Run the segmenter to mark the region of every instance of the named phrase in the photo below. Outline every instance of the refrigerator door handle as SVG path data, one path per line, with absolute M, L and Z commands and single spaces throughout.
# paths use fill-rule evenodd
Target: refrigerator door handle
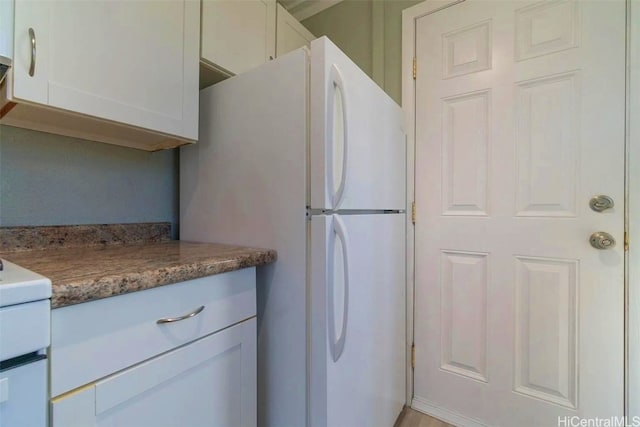
M 342 200 L 345 189 L 348 148 L 348 135 L 347 104 L 345 86 L 340 69 L 333 63 L 330 72 L 331 83 L 329 86 L 330 95 L 327 97 L 332 101 L 327 104 L 327 134 L 330 138 L 327 147 L 330 161 L 327 176 L 328 176 L 327 183 L 329 194 L 333 194 L 332 201 L 332 205 L 333 209 L 337 209 Z M 340 179 L 340 183 L 336 191 L 334 190 L 335 157 L 335 137 L 334 139 L 335 123 L 334 110 L 337 91 L 340 91 L 341 96 L 343 141 L 342 148 L 342 161 Z
M 344 224 L 338 215 L 333 215 L 333 234 L 341 241 L 343 260 L 344 285 L 343 312 L 340 336 L 336 337 L 336 333 L 335 322 L 336 324 L 334 301 L 335 289 L 334 268 L 335 264 L 333 261 L 335 253 L 331 253 L 332 266 L 329 277 L 330 281 L 328 298 L 333 307 L 329 310 L 328 316 L 329 324 L 329 341 L 331 354 L 334 362 L 337 362 L 343 353 L 346 337 L 346 331 L 348 320 L 349 282 L 349 271 L 348 242 Z M 333 248 L 334 244 L 329 247 Z

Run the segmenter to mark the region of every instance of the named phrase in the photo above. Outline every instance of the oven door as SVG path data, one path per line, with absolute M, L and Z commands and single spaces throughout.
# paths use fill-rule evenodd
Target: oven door
M 46 427 L 47 423 L 47 365 L 46 356 L 34 353 L 30 355 L 22 356 L 0 363 L 0 427 L 28 426 L 33 427 Z

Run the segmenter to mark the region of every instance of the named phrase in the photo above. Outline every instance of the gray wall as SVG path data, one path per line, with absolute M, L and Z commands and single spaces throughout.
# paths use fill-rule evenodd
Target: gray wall
M 326 35 L 385 90 L 396 102 L 401 103 L 401 86 L 402 16 L 403 10 L 421 2 L 423 0 L 345 0 L 301 22 L 317 37 Z M 376 61 L 382 62 L 382 69 L 379 74 L 374 70 Z M 376 37 L 382 37 L 382 43 L 376 43 Z
M 0 125 L 0 226 L 151 222 L 168 221 L 173 223 L 175 233 L 178 216 L 178 150 L 169 150 L 152 153 L 100 143 Z
M 303 21 L 302 24 L 317 37 L 327 36 L 357 64 L 367 75 L 372 76 L 372 0 L 345 0 Z

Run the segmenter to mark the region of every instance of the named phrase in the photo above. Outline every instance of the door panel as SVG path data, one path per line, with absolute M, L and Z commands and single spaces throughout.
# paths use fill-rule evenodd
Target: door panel
M 405 209 L 406 163 L 406 144 L 404 132 L 404 120 L 400 107 L 342 52 L 326 38 L 322 37 L 311 42 L 311 145 L 310 149 L 311 175 L 311 207 L 315 209 L 373 209 Z
M 563 416 L 602 417 L 623 415 L 623 255 L 625 55 L 625 3 L 600 1 L 504 2 L 469 0 L 420 17 L 416 22 L 416 198 L 418 216 L 416 226 L 415 407 L 467 424 L 536 426 L 555 425 Z M 589 243 L 590 234 L 599 230 L 610 232 L 619 243 L 609 250 L 596 250 Z M 616 207 L 600 213 L 589 209 L 589 199 L 598 193 L 613 197 Z
M 405 340 L 405 251 L 404 246 L 405 214 L 383 214 L 379 215 L 337 215 L 312 217 L 311 226 L 312 251 L 311 264 L 311 353 L 310 418 L 312 426 L 346 427 L 360 425 L 385 427 L 392 425 L 400 412 L 404 402 L 405 364 L 404 344 Z M 370 241 L 375 234 L 378 243 Z
M 515 347 L 514 388 L 516 392 L 567 407 L 573 409 L 577 408 L 577 381 L 578 377 L 577 340 L 577 290 L 578 264 L 576 260 L 563 260 L 526 257 L 516 257 L 515 306 Z
M 442 285 L 442 350 L 441 359 L 442 369 L 485 382 L 487 381 L 487 344 L 486 337 L 487 329 L 486 320 L 487 298 L 487 274 L 488 254 L 482 253 L 447 251 L 442 251 L 441 257 Z

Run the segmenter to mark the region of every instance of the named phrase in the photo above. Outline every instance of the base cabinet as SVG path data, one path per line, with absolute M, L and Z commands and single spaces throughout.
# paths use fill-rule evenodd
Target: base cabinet
M 52 401 L 52 427 L 120 427 L 125 426 L 148 427 L 176 427 L 180 426 L 201 427 L 226 426 L 255 427 L 257 423 L 256 404 L 256 321 L 254 317 L 156 357 L 61 396 Z
M 52 331 L 50 352 L 51 427 L 257 427 L 256 268 L 245 268 L 235 271 L 203 277 L 169 285 L 54 309 L 52 313 Z

